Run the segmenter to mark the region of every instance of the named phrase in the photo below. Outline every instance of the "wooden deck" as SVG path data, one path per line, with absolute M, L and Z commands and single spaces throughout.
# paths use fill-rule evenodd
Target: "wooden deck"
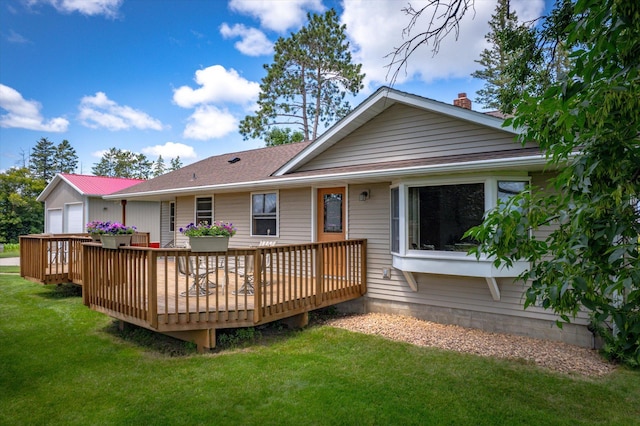
M 72 281 L 83 285 L 83 301 L 90 308 L 122 321 L 134 324 L 197 343 L 199 350 L 215 347 L 215 329 L 254 326 L 290 317 L 300 325 L 304 325 L 309 311 L 357 298 L 366 293 L 366 240 L 352 240 L 335 242 L 250 248 L 230 248 L 228 252 L 194 253 L 187 249 L 163 249 L 144 247 L 124 247 L 117 250 L 104 249 L 99 243 L 88 242 L 86 237 L 66 243 L 64 262 L 54 261 L 53 253 L 60 256 L 52 247 L 65 247 L 57 241 L 30 242 L 32 252 L 37 244 L 41 253 L 29 257 L 40 269 L 21 263 L 21 272 L 32 272 L 32 276 L 24 276 L 35 281 L 52 283 Z

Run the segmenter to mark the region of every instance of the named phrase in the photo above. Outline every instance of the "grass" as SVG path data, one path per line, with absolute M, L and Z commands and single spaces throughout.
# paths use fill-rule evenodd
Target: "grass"
M 0 424 L 139 424 L 348 425 L 390 424 L 559 425 L 600 424 L 623 425 L 640 424 L 640 373 L 622 368 L 607 377 L 594 379 L 551 372 L 526 364 L 414 346 L 319 325 L 295 332 L 274 328 L 227 332 L 229 347 L 206 355 L 195 354 L 193 346 L 130 326 L 121 333 L 110 318 L 83 307 L 76 286 L 43 287 L 9 274 L 0 276 Z
M 0 258 L 19 257 L 19 244 L 4 244 L 4 248 L 2 252 L 0 252 Z

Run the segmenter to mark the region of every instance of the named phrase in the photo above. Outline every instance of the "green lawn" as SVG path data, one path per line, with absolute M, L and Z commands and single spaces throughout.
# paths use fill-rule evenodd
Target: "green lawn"
M 83 306 L 77 291 L 72 286 L 42 287 L 12 275 L 0 275 L 0 424 L 97 424 L 168 425 L 219 424 L 268 425 L 471 424 L 475 425 L 554 424 L 562 425 L 595 424 L 629 425 L 640 424 L 640 373 L 622 369 L 607 377 L 595 379 L 552 373 L 527 364 L 418 347 L 324 326 L 312 326 L 300 332 L 281 333 L 249 346 L 202 355 L 194 354 L 190 345 L 137 331 L 119 335 L 112 320 Z

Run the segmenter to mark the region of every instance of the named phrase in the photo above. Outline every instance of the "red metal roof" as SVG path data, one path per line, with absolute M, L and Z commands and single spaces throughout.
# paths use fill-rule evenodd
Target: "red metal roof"
M 136 179 L 109 177 L 88 175 L 66 174 L 62 173 L 60 176 L 84 195 L 108 195 L 113 193 L 130 187 L 145 181 L 146 180 Z

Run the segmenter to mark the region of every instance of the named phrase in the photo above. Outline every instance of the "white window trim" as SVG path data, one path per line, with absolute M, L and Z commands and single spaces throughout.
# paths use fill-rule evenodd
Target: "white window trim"
M 198 199 L 207 198 L 211 198 L 211 220 L 213 224 L 215 221 L 215 197 L 212 195 L 206 195 L 204 196 L 195 196 L 193 200 L 193 207 L 194 205 L 193 212 L 193 222 L 197 227 L 198 223 L 196 223 L 197 219 L 198 204 L 197 201 Z M 177 213 L 176 216 L 177 218 Z
M 502 267 L 496 268 L 493 264 L 494 259 L 482 254 L 478 257 L 462 252 L 416 250 L 408 248 L 409 231 L 408 220 L 408 192 L 410 187 L 483 183 L 485 190 L 485 212 L 496 206 L 498 197 L 498 181 L 523 181 L 530 185 L 530 177 L 526 174 L 503 174 L 481 175 L 458 177 L 442 177 L 398 182 L 393 184 L 390 188 L 399 188 L 399 219 L 400 217 L 399 251 L 391 253 L 393 267 L 403 272 L 414 290 L 417 290 L 416 280 L 411 273 L 420 273 L 477 277 L 484 277 L 489 285 L 493 298 L 499 301 L 500 295 L 495 278 L 508 277 L 516 277 L 530 266 L 528 262 L 515 262 L 511 268 Z
M 278 238 L 280 234 L 279 231 L 280 223 L 280 219 L 279 190 L 269 190 L 267 191 L 256 191 L 250 193 L 250 201 L 249 205 L 250 211 L 249 210 L 250 226 L 250 237 L 271 238 Z M 268 235 L 260 235 L 254 234 L 253 223 L 253 196 L 263 194 L 271 194 L 276 193 L 276 233 Z

